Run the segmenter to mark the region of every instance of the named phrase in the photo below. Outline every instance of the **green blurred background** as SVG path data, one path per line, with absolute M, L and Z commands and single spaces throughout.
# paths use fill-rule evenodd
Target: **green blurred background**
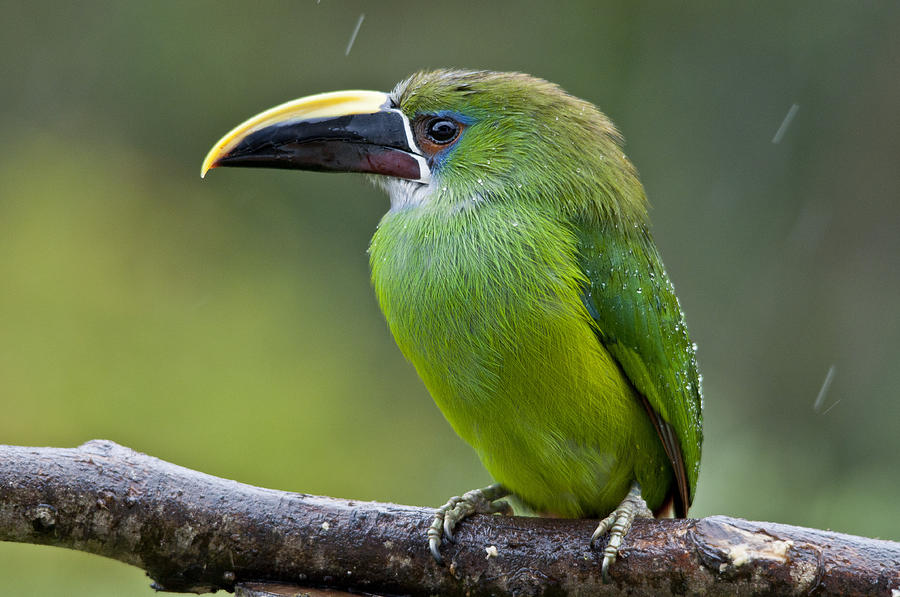
M 347 88 L 386 89 L 416 69 L 443 66 L 519 70 L 546 78 L 601 106 L 622 129 L 651 199 L 655 233 L 698 345 L 706 398 L 706 444 L 694 515 L 728 514 L 900 540 L 900 365 L 900 4 L 893 2 L 607 2 L 421 3 L 314 0 L 263 3 L 155 0 L 151 2 L 0 2 L 0 443 L 72 447 L 92 438 L 107 438 L 175 463 L 254 485 L 336 496 L 428 505 L 490 481 L 471 450 L 453 434 L 389 335 L 369 286 L 365 248 L 388 200 L 358 177 L 274 171 L 220 170 L 201 182 L 199 164 L 213 142 L 236 123 L 273 104 L 314 92 Z M 0 543 L 0 595 L 150 595 L 141 571 L 95 557 L 57 549 Z M 778 145 L 772 139 L 795 102 L 800 106 Z M 831 367 L 834 380 L 817 410 L 813 405 Z M 361 12 L 366 15 L 349 56 L 344 53 Z

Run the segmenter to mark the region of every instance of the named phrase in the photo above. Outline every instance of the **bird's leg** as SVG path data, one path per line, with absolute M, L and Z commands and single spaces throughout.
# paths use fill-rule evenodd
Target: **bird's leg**
M 457 524 L 465 518 L 475 513 L 490 514 L 500 513 L 506 515 L 512 514 L 512 509 L 509 504 L 501 499 L 511 493 L 500 484 L 494 484 L 483 488 L 472 490 L 460 496 L 453 497 L 444 505 L 437 510 L 435 517 L 427 532 L 429 546 L 434 559 L 440 564 L 444 564 L 439 550 L 443 536 L 450 541 L 454 541 L 453 531 Z
M 604 582 L 609 582 L 608 568 L 615 560 L 624 537 L 628 532 L 635 518 L 639 517 L 654 518 L 641 495 L 640 485 L 633 481 L 630 491 L 618 507 L 609 515 L 601 521 L 591 537 L 590 543 L 592 547 L 601 536 L 609 532 L 609 537 L 607 545 L 603 551 L 603 558 L 601 570 Z

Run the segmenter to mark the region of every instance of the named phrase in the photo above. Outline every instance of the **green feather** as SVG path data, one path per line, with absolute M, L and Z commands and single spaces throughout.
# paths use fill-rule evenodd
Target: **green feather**
M 646 226 L 614 226 L 583 225 L 580 229 L 580 264 L 590 279 L 584 293 L 584 301 L 596 324 L 598 338 L 619 364 L 635 389 L 661 419 L 661 426 L 669 425 L 674 433 L 673 444 L 666 446 L 672 464 L 685 495 L 676 495 L 676 510 L 683 517 L 694 496 L 699 467 L 702 438 L 700 385 L 694 347 L 689 338 L 683 314 Z M 663 444 L 670 441 L 660 429 Z
M 650 508 L 659 509 L 672 497 L 683 516 L 694 494 L 700 455 L 700 387 L 692 348 L 678 304 L 647 229 L 646 201 L 635 171 L 621 151 L 619 137 L 609 120 L 591 105 L 568 95 L 552 84 L 520 74 L 452 71 L 416 74 L 394 90 L 394 100 L 411 120 L 421 115 L 453 112 L 468 124 L 453 149 L 432 165 L 433 181 L 425 193 L 414 183 L 388 181 L 393 207 L 383 219 L 369 247 L 373 284 L 391 331 L 452 426 L 476 450 L 488 471 L 534 510 L 564 516 L 602 516 L 615 509 L 636 479 Z

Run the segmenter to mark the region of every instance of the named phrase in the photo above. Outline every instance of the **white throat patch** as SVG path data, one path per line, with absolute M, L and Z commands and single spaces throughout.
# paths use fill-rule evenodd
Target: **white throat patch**
M 382 176 L 377 178 L 377 183 L 389 194 L 391 205 L 391 211 L 397 211 L 409 208 L 412 208 L 427 204 L 434 190 L 431 184 L 412 181 L 408 180 Z

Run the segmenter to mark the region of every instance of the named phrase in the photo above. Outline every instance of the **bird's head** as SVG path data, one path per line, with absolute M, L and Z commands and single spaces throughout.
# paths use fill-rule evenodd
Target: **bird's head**
M 524 74 L 481 71 L 441 70 L 418 73 L 398 84 L 392 92 L 346 91 L 309 96 L 277 106 L 249 119 L 225 135 L 206 156 L 201 173 L 220 166 L 259 167 L 370 173 L 390 193 L 393 209 L 472 206 L 491 201 L 539 201 L 554 209 L 602 217 L 616 215 L 643 221 L 646 211 L 643 191 L 634 170 L 620 148 L 620 137 L 609 119 L 589 103 L 569 95 L 555 85 Z

